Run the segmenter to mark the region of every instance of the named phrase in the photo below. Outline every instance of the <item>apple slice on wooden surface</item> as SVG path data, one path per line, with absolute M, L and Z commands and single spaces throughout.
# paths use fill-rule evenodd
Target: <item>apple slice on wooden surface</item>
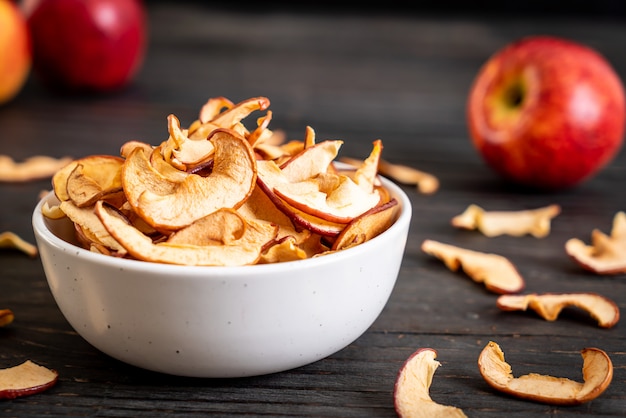
M 38 365 L 28 360 L 21 364 L 13 367 L 4 369 L 0 369 L 0 399 L 13 399 L 19 397 L 31 395 L 42 392 L 52 387 L 57 383 L 58 373 L 54 370 Z
M 460 409 L 456 407 L 440 404 L 432 400 L 430 393 L 430 388 L 436 371 L 442 364 L 436 360 L 437 352 L 431 348 L 419 348 L 402 365 L 397 375 L 393 394 L 395 411 L 400 418 L 463 418 L 467 415 Z
M 609 357 L 604 351 L 597 348 L 586 348 L 581 351 L 583 362 L 582 372 L 584 382 L 578 382 L 562 377 L 557 377 L 535 373 L 514 377 L 510 365 L 505 362 L 503 351 L 497 343 L 490 341 L 484 348 L 479 356 L 478 363 L 479 371 L 487 383 L 496 390 L 520 398 L 532 401 L 556 405 L 578 405 L 593 400 L 602 394 L 611 383 L 613 375 L 613 365 Z

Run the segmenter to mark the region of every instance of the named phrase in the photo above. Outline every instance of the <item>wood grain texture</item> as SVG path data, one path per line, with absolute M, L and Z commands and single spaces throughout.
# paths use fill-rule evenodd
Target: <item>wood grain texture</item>
M 118 94 L 99 97 L 57 97 L 46 91 L 33 77 L 17 100 L 0 109 L 1 149 L 18 160 L 36 154 L 79 157 L 96 153 L 117 154 L 122 143 L 132 138 L 156 144 L 167 138 L 166 116 L 174 112 L 184 125 L 192 121 L 206 98 L 223 95 L 235 101 L 258 95 L 270 97 L 274 118 L 270 127 L 285 130 L 291 138 L 302 138 L 307 124 L 315 128 L 318 139 L 344 138 L 342 155 L 365 158 L 374 139 L 383 139 L 383 158 L 435 174 L 441 180 L 441 189 L 432 196 L 419 195 L 412 187 L 404 187 L 414 204 L 411 231 L 397 285 L 382 315 L 362 337 L 340 352 L 311 365 L 279 374 L 241 379 L 191 379 L 156 374 L 125 365 L 97 351 L 75 333 L 60 313 L 47 287 L 40 261 L 12 251 L 0 251 L 0 307 L 13 309 L 15 323 L 0 329 L 0 367 L 10 367 L 28 359 L 59 371 L 59 384 L 43 394 L 0 402 L 0 416 L 62 416 L 155 417 L 166 413 L 172 417 L 217 416 L 394 417 L 392 389 L 399 366 L 416 348 L 427 346 L 437 349 L 442 366 L 435 375 L 431 391 L 433 400 L 461 408 L 471 417 L 585 416 L 622 417 L 626 410 L 626 334 L 622 323 L 611 329 L 601 329 L 584 313 L 568 308 L 554 324 L 542 320 L 532 313 L 502 313 L 495 305 L 496 296 L 462 274 L 449 272 L 442 263 L 419 251 L 423 239 L 434 239 L 481 251 L 497 252 L 513 260 L 527 281 L 527 291 L 594 291 L 613 298 L 623 312 L 626 308 L 626 276 L 599 277 L 583 272 L 564 254 L 564 242 L 574 236 L 588 241 L 593 227 L 609 232 L 614 213 L 626 209 L 626 152 L 622 152 L 599 176 L 575 189 L 556 193 L 535 193 L 510 186 L 497 178 L 482 162 L 469 141 L 465 121 L 465 100 L 473 77 L 490 54 L 513 39 L 530 34 L 546 33 L 568 37 L 595 47 L 609 59 L 622 77 L 626 78 L 626 27 L 623 22 L 604 18 L 547 18 L 485 17 L 402 14 L 307 14 L 276 10 L 264 13 L 246 13 L 207 7 L 199 3 L 156 2 L 150 6 L 150 44 L 145 63 L 132 87 Z M 600 398 L 578 407 L 556 407 L 518 400 L 494 392 L 481 378 L 476 365 L 479 352 L 490 339 L 498 342 L 517 375 L 536 371 L 581 380 L 581 349 L 590 345 L 604 349 L 611 357 L 616 368 L 612 384 Z M 473 202 L 487 209 L 528 209 L 558 202 L 563 211 L 552 223 L 552 233 L 544 239 L 503 237 L 486 238 L 474 231 L 453 230 L 448 221 Z M 48 180 L 19 184 L 0 184 L 0 231 L 11 230 L 33 242 L 30 217 L 40 191 L 51 187 Z

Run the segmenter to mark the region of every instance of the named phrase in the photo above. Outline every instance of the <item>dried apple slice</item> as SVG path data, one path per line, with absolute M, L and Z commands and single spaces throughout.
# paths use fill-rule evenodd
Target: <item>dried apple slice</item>
M 377 205 L 380 201 L 380 196 L 376 190 L 368 193 L 354 183 L 348 176 L 344 175 L 313 173 L 313 177 L 303 180 L 293 181 L 272 161 L 257 161 L 258 178 L 264 185 L 265 191 L 271 193 L 289 205 L 303 212 L 331 222 L 340 223 L 347 223 L 356 217 Z
M 214 144 L 206 138 L 197 138 L 195 139 L 189 138 L 186 130 L 181 129 L 179 120 L 175 115 L 171 114 L 167 117 L 168 123 L 168 129 L 170 136 L 166 142 L 161 145 L 161 152 L 167 162 L 171 164 L 176 168 L 185 171 L 187 167 L 196 165 L 213 157 L 214 150 Z
M 131 140 L 123 144 L 120 148 L 120 156 L 125 159 L 129 156 L 132 151 L 136 148 L 142 148 L 147 155 L 151 155 L 150 154 L 154 148 L 153 146 L 147 143 L 141 141 Z
M 582 372 L 584 382 L 582 383 L 565 378 L 532 373 L 518 377 L 513 376 L 511 366 L 505 362 L 503 351 L 497 343 L 490 341 L 481 352 L 478 359 L 478 368 L 483 378 L 490 386 L 499 391 L 519 398 L 537 402 L 555 405 L 578 405 L 593 400 L 602 394 L 610 384 L 613 376 L 613 366 L 609 357 L 604 351 L 597 348 L 586 348 L 581 351 L 583 362 Z
M 342 231 L 337 237 L 331 249 L 336 251 L 348 248 L 352 246 L 360 244 L 377 236 L 389 228 L 394 222 L 398 208 L 398 204 L 397 200 L 393 199 L 385 203 L 377 206 L 352 220 Z
M 547 321 L 555 321 L 563 309 L 569 307 L 576 307 L 586 311 L 597 321 L 599 326 L 605 328 L 613 327 L 619 320 L 620 314 L 619 309 L 615 302 L 608 298 L 595 293 L 549 293 L 539 294 L 533 293 L 525 295 L 503 295 L 498 297 L 497 301 L 497 305 L 501 310 L 508 311 L 515 311 L 519 310 L 524 311 L 530 308 Z
M 145 235 L 128 223 L 117 211 L 100 202 L 96 204 L 96 213 L 110 234 L 123 245 L 132 256 L 140 260 L 168 264 L 207 266 L 236 266 L 256 264 L 266 246 L 276 238 L 277 227 L 267 222 L 248 221 L 244 232 L 240 239 L 221 245 L 208 245 L 174 244 L 166 242 L 154 243 L 151 238 Z M 230 216 L 241 217 L 236 211 L 231 209 L 221 209 L 208 215 L 204 221 L 208 224 L 214 221 L 219 222 L 226 212 Z
M 0 182 L 22 182 L 51 177 L 60 169 L 72 161 L 71 157 L 56 158 L 40 155 L 30 157 L 21 162 L 17 162 L 7 155 L 0 155 Z
M 75 205 L 70 201 L 65 201 L 60 203 L 60 208 L 74 224 L 81 227 L 83 235 L 89 241 L 101 245 L 110 249 L 119 254 L 126 254 L 125 248 L 118 243 L 108 232 L 94 212 L 93 207 L 79 207 Z
M 122 175 L 125 193 L 132 208 L 149 224 L 158 229 L 175 230 L 185 226 L 221 208 L 237 208 L 250 196 L 256 180 L 256 162 L 252 148 L 245 139 L 228 130 L 220 129 L 213 131 L 209 140 L 214 143 L 215 149 L 213 169 L 210 175 L 205 177 L 191 173 L 181 182 L 172 181 L 151 168 L 142 152 L 133 151 L 127 160 Z
M 103 156 L 91 156 L 79 160 L 67 178 L 67 195 L 74 204 L 79 207 L 93 206 L 94 202 L 107 196 L 122 192 L 121 169 L 124 162 L 122 158 L 111 156 L 107 158 Z
M 537 238 L 543 238 L 550 234 L 551 220 L 559 214 L 561 210 L 559 205 L 555 204 L 535 209 L 512 211 L 487 211 L 475 204 L 470 204 L 464 212 L 452 218 L 451 223 L 454 227 L 471 230 L 477 229 L 487 237 L 493 237 L 505 234 L 518 237 L 529 234 Z
M 297 245 L 295 238 L 292 236 L 285 236 L 269 247 L 262 255 L 257 264 L 265 264 L 301 260 L 307 258 L 307 253 Z
M 483 283 L 488 290 L 500 294 L 517 293 L 523 290 L 525 286 L 525 281 L 516 268 L 507 258 L 497 254 L 480 252 L 471 250 L 432 240 L 424 240 L 421 247 L 424 252 L 441 260 L 452 271 L 457 271 L 461 269 L 471 278 L 476 282 Z
M 14 399 L 18 397 L 31 395 L 45 391 L 55 385 L 58 379 L 58 373 L 54 370 L 38 365 L 28 360 L 21 364 L 13 367 L 4 369 L 0 369 L 0 399 Z
M 189 138 L 194 139 L 202 139 L 207 138 L 214 129 L 219 128 L 224 128 L 233 130 L 244 136 L 248 134 L 247 129 L 241 125 L 241 121 L 255 111 L 261 111 L 265 110 L 269 107 L 270 103 L 269 99 L 265 97 L 253 97 L 240 102 L 224 111 L 217 114 L 212 118 L 198 125 L 193 125 L 189 130 Z M 209 117 L 209 111 L 202 108 L 200 118 L 203 120 Z
M 250 196 L 238 210 L 244 217 L 254 219 L 262 220 L 274 223 L 279 227 L 278 238 L 279 240 L 286 236 L 293 236 L 297 243 L 301 243 L 309 237 L 312 232 L 301 227 L 296 228 L 291 218 L 287 216 L 284 212 L 278 209 L 260 186 L 256 186 Z
M 14 318 L 14 313 L 9 309 L 0 309 L 0 327 L 6 326 L 7 325 L 13 322 Z
M 591 237 L 591 245 L 587 245 L 581 240 L 577 238 L 572 238 L 567 241 L 565 245 L 566 252 L 570 257 L 575 262 L 584 269 L 600 275 L 605 275 L 618 274 L 626 272 L 626 213 L 621 211 L 614 216 L 611 234 L 609 237 L 598 229 L 593 229 Z
M 313 178 L 322 173 L 326 173 L 333 160 L 335 159 L 343 143 L 341 140 L 327 140 L 305 148 L 301 151 L 280 165 L 280 170 L 283 176 L 291 183 L 295 183 L 307 180 Z
M 0 234 L 0 248 L 7 248 L 16 249 L 26 254 L 31 257 L 37 256 L 38 250 L 36 246 L 26 241 L 19 236 L 13 232 L 6 231 L 1 233 Z
M 461 418 L 466 417 L 465 413 L 457 407 L 440 404 L 433 401 L 430 395 L 430 387 L 436 370 L 442 365 L 436 360 L 437 352 L 431 348 L 420 348 L 410 355 L 401 367 L 396 378 L 393 396 L 396 413 L 401 418 Z
M 222 96 L 213 98 L 209 98 L 205 104 L 201 108 L 199 115 L 199 123 L 206 123 L 212 120 L 225 110 L 230 109 L 234 106 L 234 103 L 230 100 Z
M 230 210 L 218 210 L 209 216 L 199 219 L 190 225 L 175 232 L 167 238 L 166 242 L 170 244 L 212 245 L 230 245 L 236 242 L 242 238 L 246 230 L 247 224 L 246 220 L 241 216 L 234 216 Z
M 337 223 L 347 223 L 379 204 L 382 197 L 375 191 L 367 193 L 346 175 L 328 175 L 294 183 L 282 182 L 275 183 L 273 189 L 275 194 L 290 205 L 312 215 Z

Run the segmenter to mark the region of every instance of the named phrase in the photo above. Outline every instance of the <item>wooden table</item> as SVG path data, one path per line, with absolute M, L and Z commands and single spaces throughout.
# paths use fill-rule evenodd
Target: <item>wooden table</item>
M 58 310 L 49 291 L 40 262 L 16 251 L 0 250 L 0 307 L 13 309 L 16 321 L 0 330 L 0 367 L 8 367 L 30 359 L 60 372 L 59 383 L 46 392 L 0 403 L 2 416 L 206 416 L 277 416 L 394 417 L 392 390 L 400 364 L 419 347 L 434 347 L 443 366 L 435 374 L 431 390 L 433 400 L 462 408 L 470 417 L 589 416 L 624 416 L 626 412 L 626 337 L 623 324 L 603 330 L 583 311 L 569 309 L 554 322 L 546 322 L 533 313 L 503 313 L 495 305 L 496 296 L 461 273 L 454 273 L 419 248 L 425 238 L 507 256 L 525 277 L 528 292 L 594 291 L 613 298 L 623 311 L 626 307 L 626 276 L 604 277 L 585 273 L 566 256 L 563 243 L 572 236 L 588 241 L 594 227 L 609 233 L 615 212 L 626 209 L 626 153 L 622 152 L 599 176 L 575 189 L 551 193 L 524 191 L 502 182 L 482 161 L 469 142 L 465 119 L 465 102 L 471 81 L 490 53 L 522 35 L 545 33 L 572 38 L 599 49 L 626 79 L 626 25 L 620 20 L 567 17 L 451 17 L 398 14 L 240 13 L 177 2 L 161 2 L 150 5 L 150 45 L 145 62 L 134 84 L 122 93 L 101 97 L 56 97 L 32 79 L 16 100 L 0 109 L 1 150 L 18 160 L 37 154 L 79 157 L 95 153 L 117 154 L 122 143 L 133 138 L 156 144 L 167 138 L 166 117 L 172 112 L 188 125 L 208 98 L 222 95 L 236 101 L 259 95 L 269 97 L 274 115 L 271 128 L 285 130 L 291 138 L 302 138 L 307 124 L 315 128 L 318 139 L 339 138 L 345 141 L 340 155 L 365 158 L 374 139 L 383 139 L 385 159 L 430 172 L 440 179 L 441 189 L 428 197 L 405 185 L 413 204 L 413 217 L 404 260 L 394 292 L 380 317 L 362 337 L 336 354 L 308 366 L 274 375 L 235 379 L 196 379 L 161 375 L 128 366 L 97 351 L 74 332 Z M 477 370 L 477 356 L 490 339 L 499 343 L 516 375 L 537 372 L 581 380 L 581 348 L 596 346 L 610 354 L 615 366 L 613 383 L 597 400 L 575 407 L 558 407 L 514 399 L 493 391 Z M 473 203 L 492 210 L 528 209 L 556 203 L 563 207 L 547 238 L 484 237 L 478 232 L 453 229 L 449 220 Z M 41 190 L 50 189 L 49 179 L 34 182 L 1 184 L 0 231 L 11 230 L 34 242 L 29 218 Z

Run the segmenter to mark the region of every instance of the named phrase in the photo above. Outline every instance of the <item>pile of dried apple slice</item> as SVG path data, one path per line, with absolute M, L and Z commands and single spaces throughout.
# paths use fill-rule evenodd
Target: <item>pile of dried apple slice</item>
M 245 265 L 288 261 L 314 257 L 358 245 L 384 232 L 397 218 L 398 203 L 382 185 L 378 177 L 378 167 L 383 146 L 381 140 L 374 140 L 371 155 L 350 169 L 334 164 L 343 141 L 331 140 L 316 142 L 314 129 L 307 127 L 303 140 L 285 141 L 285 136 L 268 128 L 272 115 L 267 97 L 255 97 L 235 104 L 225 97 L 210 98 L 200 111 L 199 118 L 184 129 L 175 115 L 168 116 L 168 138 L 157 145 L 128 140 L 121 148 L 119 156 L 94 155 L 74 160 L 56 172 L 52 179 L 54 192 L 60 203 L 56 206 L 43 206 L 43 215 L 55 219 L 66 216 L 74 223 L 78 241 L 86 248 L 104 254 L 162 263 L 192 265 Z M 248 129 L 243 122 L 254 111 L 267 111 L 264 117 L 258 118 L 254 129 Z

